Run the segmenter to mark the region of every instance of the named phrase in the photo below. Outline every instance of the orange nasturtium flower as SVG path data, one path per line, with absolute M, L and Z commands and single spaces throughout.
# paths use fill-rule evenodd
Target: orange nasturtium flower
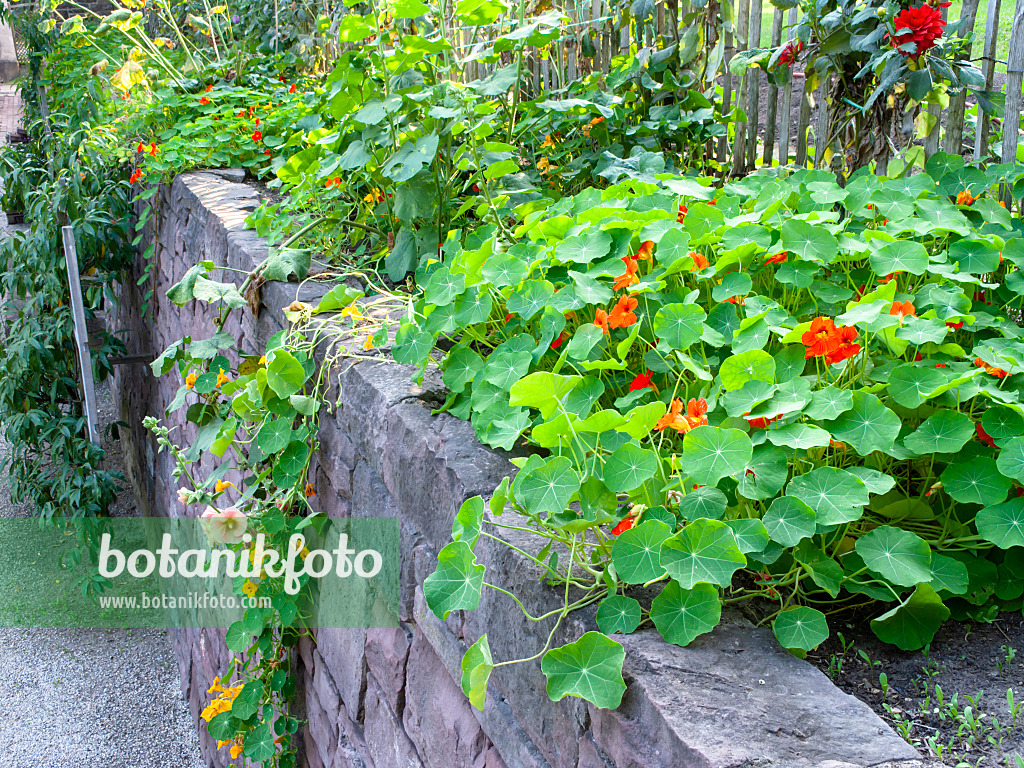
M 701 253 L 697 251 L 689 251 L 688 256 L 693 260 L 694 264 L 692 271 L 701 271 L 709 267 L 709 259 Z
M 211 101 L 208 97 L 204 96 L 200 98 L 200 104 L 204 106 L 210 103 Z
M 859 353 L 861 349 L 860 345 L 855 342 L 857 338 L 857 331 L 855 327 L 851 326 L 845 326 L 837 329 L 834 339 L 835 348 L 826 355 L 826 362 L 831 365 L 842 361 Z
M 541 145 L 541 148 L 554 148 L 556 145 L 554 140 L 551 135 L 546 135 L 544 141 Z
M 617 277 L 613 285 L 614 290 L 625 289 L 638 283 L 639 279 L 637 275 L 638 269 L 638 263 L 636 259 L 630 256 L 626 256 L 621 259 L 625 262 L 626 269 L 625 273 Z
M 372 204 L 384 201 L 384 194 L 379 188 L 375 188 L 363 198 L 367 204 Z
M 186 388 L 189 389 L 193 388 L 195 384 L 197 377 L 197 373 L 193 372 L 186 377 L 185 382 Z
M 806 348 L 805 359 L 824 356 L 830 353 L 835 348 L 834 339 L 836 331 L 836 327 L 833 320 L 827 317 L 818 317 L 813 320 L 809 330 L 802 334 L 801 340 Z
M 260 130 L 256 129 L 251 136 L 251 137 L 254 142 L 259 142 L 262 138 L 262 134 Z
M 593 119 L 587 124 L 582 127 L 581 131 L 585 137 L 590 137 L 592 128 L 598 125 L 605 119 L 602 115 Z
M 903 302 L 895 301 L 890 310 L 890 315 L 896 315 L 900 316 L 901 323 L 906 316 L 916 316 L 915 308 L 912 302 L 908 300 Z
M 638 307 L 638 300 L 631 296 L 621 296 L 616 305 L 609 314 L 608 319 L 608 324 L 610 328 L 623 328 L 631 326 L 637 322 L 637 317 L 633 311 Z
M 329 188 L 332 186 L 341 186 L 341 181 L 340 177 L 336 176 L 327 179 L 324 184 L 325 188 Z
M 989 365 L 980 357 L 976 357 L 974 362 L 976 366 L 982 368 L 988 373 L 998 378 L 1003 378 L 1007 376 L 1008 372 L 1002 369 Z
M 642 243 L 636 255 L 636 260 L 646 260 L 651 261 L 653 257 L 653 251 L 655 244 L 652 240 L 647 240 Z
M 978 198 L 972 195 L 968 188 L 966 188 L 957 194 L 957 204 L 971 206 Z
M 704 426 L 708 424 L 707 415 L 707 401 L 703 398 L 689 399 L 683 414 L 683 401 L 676 397 L 672 402 L 666 414 L 659 419 L 654 428 L 660 432 L 669 426 L 681 433 L 685 433 L 699 426 Z
M 678 207 L 677 218 L 677 223 L 683 223 L 685 219 L 688 209 L 684 204 L 680 203 Z
M 141 169 L 136 169 L 132 174 L 129 181 L 132 185 L 144 176 L 144 175 Z
M 316 495 L 314 487 L 311 483 L 307 483 L 304 490 L 304 494 L 306 498 L 309 498 Z
M 784 263 L 787 259 L 788 255 L 786 251 L 781 251 L 781 252 L 773 256 L 765 258 L 765 264 L 777 264 Z
M 615 536 L 618 536 L 624 532 L 634 527 L 637 520 L 637 516 L 628 516 L 624 518 L 612 529 L 611 534 Z
M 609 334 L 609 315 L 604 309 L 596 309 L 594 324 L 603 330 L 606 335 Z
M 225 373 L 224 369 L 220 367 L 218 374 L 216 382 L 216 386 L 221 386 L 221 385 L 230 381 L 230 379 Z

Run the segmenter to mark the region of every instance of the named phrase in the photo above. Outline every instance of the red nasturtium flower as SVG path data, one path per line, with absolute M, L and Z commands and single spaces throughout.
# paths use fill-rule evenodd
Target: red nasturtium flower
M 597 309 L 596 311 L 594 324 L 603 330 L 606 335 L 609 334 L 609 316 L 608 312 L 602 309 Z
M 772 417 L 758 417 L 747 419 L 749 426 L 753 429 L 767 429 L 771 423 L 782 418 L 782 414 L 778 414 Z
M 947 321 L 946 324 L 949 329 L 959 330 L 963 328 L 964 323 L 963 319 L 958 321 Z
M 647 388 L 653 388 L 652 379 L 654 374 L 650 372 L 635 375 L 629 386 L 629 391 L 632 392 L 641 390 Z
M 296 86 L 295 84 L 291 84 L 288 90 L 289 93 L 294 93 L 296 90 Z
M 204 96 L 200 98 L 200 104 L 204 106 L 210 103 L 211 101 L 208 97 Z
M 704 398 L 690 399 L 683 414 L 683 401 L 677 397 L 672 402 L 666 414 L 658 420 L 654 428 L 661 431 L 669 426 L 681 433 L 685 433 L 697 427 L 708 425 L 706 414 L 708 405 Z
M 214 86 L 211 84 L 205 88 L 204 92 L 207 93 L 211 92 Z
M 612 535 L 617 536 L 628 530 L 629 530 L 635 526 L 637 518 L 636 516 L 627 516 L 620 521 L 611 531 Z
M 786 251 L 781 251 L 781 252 L 773 256 L 765 258 L 765 264 L 777 264 L 784 263 L 787 259 L 788 255 Z
M 133 173 L 130 178 L 130 183 L 134 184 L 136 182 L 143 177 L 143 173 L 141 169 L 136 169 Z
M 611 311 L 608 316 L 608 322 L 609 328 L 623 328 L 631 326 L 637 322 L 637 317 L 634 312 L 638 305 L 638 301 L 635 297 L 629 296 L 621 296 L 616 305 Z
M 155 143 L 151 143 L 149 153 L 154 157 L 156 157 L 157 153 L 157 146 Z
M 646 260 L 651 261 L 653 257 L 653 250 L 655 245 L 654 241 L 648 240 L 642 242 L 635 258 L 638 260 Z
M 697 251 L 689 251 L 688 256 L 693 260 L 694 265 L 691 271 L 701 271 L 709 267 L 709 259 L 701 253 Z
M 732 303 L 741 306 L 745 305 L 745 297 L 741 296 L 733 296 L 722 300 L 726 303 Z
M 262 138 L 262 134 L 260 130 L 256 129 L 253 133 L 251 137 L 254 142 L 259 142 Z
M 934 46 L 936 41 L 943 33 L 946 23 L 939 8 L 923 3 L 920 7 L 902 10 L 895 18 L 894 23 L 895 37 L 890 36 L 890 40 L 894 46 L 899 47 L 911 43 L 915 44 L 916 50 L 912 52 L 904 50 L 899 51 L 907 58 L 920 56 Z M 949 3 L 941 3 L 944 8 Z
M 831 365 L 847 359 L 859 353 L 861 349 L 860 345 L 855 342 L 857 338 L 857 331 L 855 327 L 851 326 L 845 326 L 837 329 L 834 341 L 835 345 L 835 349 L 826 355 L 826 362 Z
M 138 153 L 144 153 L 145 151 L 144 143 L 140 140 L 136 148 Z
M 976 435 L 977 439 L 989 447 L 994 449 L 996 446 L 994 440 L 984 429 L 980 422 L 976 424 Z
M 1003 378 L 1007 376 L 1008 372 L 1002 369 L 989 365 L 980 357 L 976 357 L 974 361 L 975 365 L 983 369 L 988 373 L 998 378 Z
M 836 347 L 835 340 L 837 329 L 833 320 L 827 317 L 818 317 L 813 320 L 809 330 L 802 334 L 801 340 L 806 348 L 805 359 L 820 357 L 830 354 Z
M 550 347 L 551 350 L 556 350 L 563 344 L 567 337 L 567 335 L 563 330 L 555 340 L 551 342 Z
M 803 43 L 799 40 L 788 42 L 781 52 L 777 61 L 781 65 L 790 65 L 795 62 L 796 58 L 803 48 Z
M 688 210 L 687 206 L 683 204 L 679 204 L 678 208 L 677 219 L 677 223 L 683 223 Z
M 626 256 L 621 259 L 626 264 L 626 272 L 617 277 L 613 285 L 614 290 L 625 289 L 638 283 L 639 279 L 637 275 L 638 269 L 638 263 L 636 259 L 630 256 Z
M 897 301 L 893 303 L 889 314 L 895 316 L 899 316 L 901 324 L 906 316 L 916 316 L 915 308 L 912 302 L 910 300 L 902 302 Z

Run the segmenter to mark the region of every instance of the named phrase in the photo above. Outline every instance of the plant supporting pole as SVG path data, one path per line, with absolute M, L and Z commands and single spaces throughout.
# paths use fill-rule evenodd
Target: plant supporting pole
M 61 230 L 68 277 L 68 282 L 74 327 L 74 334 L 78 356 L 85 415 L 89 439 L 98 446 L 101 442 L 91 357 L 88 344 L 88 333 L 84 311 L 74 234 L 72 226 L 63 226 Z
M 984 90 L 991 90 L 994 82 L 995 56 L 999 22 L 999 16 L 1001 0 L 989 0 L 986 24 L 985 39 L 983 49 L 983 68 L 985 83 Z M 974 160 L 980 160 L 986 150 L 990 128 L 990 119 L 988 115 L 983 114 L 979 106 L 978 122 L 976 126 L 975 137 Z
M 952 97 L 947 113 L 945 140 L 943 147 L 944 151 L 949 154 L 960 154 L 963 148 L 963 132 L 966 107 L 967 89 L 963 88 Z M 975 26 L 979 0 L 965 0 L 962 11 L 961 19 L 964 23 L 959 34 L 961 39 L 966 38 L 965 49 L 957 58 L 971 60 L 971 35 Z M 980 128 L 981 111 L 979 106 L 979 113 L 976 131 Z

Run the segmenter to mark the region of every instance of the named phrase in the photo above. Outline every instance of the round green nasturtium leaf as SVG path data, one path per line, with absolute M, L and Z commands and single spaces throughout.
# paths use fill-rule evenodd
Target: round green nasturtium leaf
M 709 584 L 698 584 L 692 589 L 683 589 L 676 580 L 670 580 L 651 604 L 650 617 L 658 630 L 666 641 L 680 646 L 686 646 L 697 637 L 713 630 L 721 618 L 721 600 L 717 589 Z
M 806 261 L 830 263 L 838 255 L 838 242 L 835 236 L 822 226 L 799 219 L 787 218 L 783 224 L 781 232 L 783 247 L 789 252 L 798 254 Z
M 252 717 L 258 711 L 261 699 L 264 693 L 263 681 L 255 680 L 246 683 L 231 704 L 231 713 L 240 720 L 245 721 Z
M 1000 267 L 1000 248 L 985 240 L 970 238 L 964 238 L 952 243 L 949 247 L 948 252 L 950 261 L 956 263 L 961 273 L 982 274 L 994 272 Z
M 269 456 L 285 449 L 291 441 L 292 434 L 291 419 L 285 418 L 278 418 L 264 423 L 257 433 L 257 444 L 260 450 Z
M 534 280 L 526 280 L 514 291 L 510 295 L 506 303 L 507 312 L 514 314 L 527 321 L 546 307 L 554 294 L 554 286 L 547 280 Z
M 982 415 L 982 426 L 986 433 L 999 443 L 1012 438 L 1024 436 L 1024 417 L 1012 408 L 1005 406 L 998 405 L 988 408 Z
M 909 531 L 891 526 L 881 526 L 856 539 L 855 549 L 869 568 L 893 584 L 910 587 L 922 583 L 928 582 L 932 579 L 931 562 L 932 553 L 929 545 L 919 536 Z
M 229 710 L 216 715 L 209 721 L 207 730 L 210 736 L 219 740 L 229 740 L 235 737 L 241 725 L 241 721 Z
M 811 651 L 827 639 L 829 635 L 829 628 L 825 615 L 818 610 L 804 606 L 783 610 L 774 620 L 772 626 L 776 637 L 781 645 L 788 650 L 793 650 L 806 652 Z
M 967 415 L 951 409 L 940 409 L 926 419 L 916 431 L 905 438 L 904 443 L 908 449 L 918 454 L 945 453 L 954 453 L 959 451 L 975 433 L 975 425 Z
M 620 595 L 614 595 L 604 599 L 600 604 L 596 615 L 596 619 L 599 629 L 606 634 L 614 634 L 618 633 L 627 634 L 636 630 L 641 620 L 641 607 L 638 601 L 633 598 Z
M 612 546 L 612 557 L 616 572 L 623 581 L 630 584 L 642 584 L 662 576 L 666 570 L 660 565 L 662 544 L 670 535 L 670 528 L 661 521 L 649 520 L 621 533 L 615 540 Z
M 1004 443 L 996 462 L 997 467 L 1001 474 L 1024 483 L 1024 437 L 1014 437 Z
M 762 500 L 774 497 L 782 488 L 788 477 L 788 464 L 786 455 L 779 449 L 771 445 L 762 445 L 755 448 L 751 459 L 738 476 L 738 493 L 745 498 L 753 500 Z
M 908 272 L 918 276 L 924 274 L 929 262 L 929 258 L 926 248 L 920 243 L 910 240 L 899 240 L 886 244 L 869 257 L 869 264 L 877 276 L 884 277 L 895 272 Z
M 603 473 L 603 479 L 608 488 L 616 493 L 632 491 L 637 488 L 647 480 L 654 476 L 658 466 L 657 457 L 653 451 L 641 447 L 636 442 L 630 442 L 621 446 L 606 458 Z
M 398 328 L 392 350 L 395 361 L 403 364 L 422 365 L 427 358 L 434 344 L 434 335 L 412 323 L 404 323 Z
M 957 502 L 979 504 L 983 506 L 997 504 L 1005 500 L 1012 485 L 1011 480 L 1001 473 L 996 460 L 988 457 L 974 457 L 969 461 L 950 463 L 940 476 L 945 492 Z
M 908 651 L 920 649 L 930 642 L 941 625 L 951 614 L 930 584 L 919 584 L 910 597 L 905 601 L 891 610 L 871 621 L 871 627 L 878 638 L 903 650 Z
M 773 356 L 776 362 L 776 381 L 781 384 L 792 380 L 801 375 L 806 368 L 807 362 L 803 345 L 793 344 L 784 347 Z
M 726 510 L 728 502 L 724 493 L 715 487 L 699 487 L 686 494 L 679 503 L 679 513 L 686 520 L 695 520 L 700 518 L 721 519 Z
M 843 390 L 831 386 L 813 392 L 811 403 L 803 412 L 810 418 L 820 420 L 833 420 L 853 407 L 853 393 L 849 390 Z
M 864 507 L 869 501 L 867 488 L 862 480 L 848 471 L 830 467 L 819 467 L 811 472 L 794 478 L 790 482 L 785 493 L 802 501 L 815 511 L 818 525 L 827 526 L 856 521 L 862 516 Z
M 931 566 L 932 577 L 928 583 L 936 592 L 945 591 L 954 595 L 962 595 L 966 593 L 969 585 L 969 575 L 966 565 L 960 561 L 948 556 L 933 551 L 932 555 Z
M 484 709 L 486 690 L 490 675 L 493 668 L 493 661 L 486 633 L 468 649 L 462 660 L 462 672 L 461 683 L 462 689 L 472 705 L 480 711 Z
M 730 392 L 742 388 L 748 381 L 755 380 L 763 381 L 772 384 L 775 380 L 776 364 L 774 358 L 768 353 L 762 350 L 750 350 L 728 358 L 722 364 L 719 374 L 723 387 Z
M 516 500 L 531 514 L 557 514 L 565 510 L 573 494 L 580 490 L 581 484 L 579 476 L 568 458 L 559 456 L 546 459 L 531 456 L 530 460 L 520 471 L 514 481 L 514 491 Z
M 272 476 L 275 484 L 281 489 L 292 488 L 306 465 L 309 455 L 309 449 L 305 442 L 298 440 L 292 440 L 278 458 L 274 465 Z
M 694 484 L 716 486 L 722 478 L 737 474 L 750 462 L 753 452 L 753 447 L 748 435 L 737 429 L 725 429 L 709 426 L 701 426 L 687 433 L 684 439 L 682 465 Z
M 525 376 L 529 371 L 532 356 L 528 351 L 508 349 L 497 350 L 488 357 L 483 367 L 483 377 L 485 381 L 490 383 L 505 391 L 509 391 L 513 384 Z
M 735 536 L 738 549 L 744 554 L 760 552 L 769 544 L 770 537 L 761 520 L 754 518 L 744 518 L 725 521 Z
M 772 540 L 786 547 L 796 546 L 800 541 L 814 535 L 816 527 L 816 516 L 815 511 L 801 500 L 791 496 L 783 496 L 774 500 L 762 521 Z
M 736 417 L 748 414 L 757 406 L 769 400 L 776 390 L 775 385 L 759 380 L 752 380 L 744 384 L 741 388 L 725 394 L 720 401 L 730 416 Z
M 698 305 L 690 304 L 673 303 L 666 306 L 658 311 L 655 317 L 654 328 L 655 333 L 661 341 L 670 345 L 673 350 L 684 351 L 701 338 L 706 314 Z
M 1004 550 L 1017 546 L 1024 546 L 1024 498 L 1016 497 L 1007 502 L 987 507 L 978 512 L 975 522 L 980 536 Z
M 484 368 L 483 360 L 478 353 L 466 347 L 457 347 L 449 352 L 445 362 L 445 368 L 442 378 L 444 383 L 452 393 L 462 392 L 468 383 L 472 381 Z
M 906 408 L 914 409 L 923 404 L 929 395 L 948 381 L 940 371 L 933 367 L 925 368 L 910 364 L 896 366 L 891 373 L 887 385 L 887 391 L 896 403 Z
M 705 519 L 691 521 L 684 529 L 662 543 L 661 566 L 686 589 L 691 589 L 702 582 L 726 587 L 731 581 L 734 573 L 746 564 L 746 558 L 740 550 L 732 530 L 723 522 Z
M 517 285 L 527 277 L 529 269 L 525 262 L 510 253 L 492 253 L 481 267 L 481 275 L 496 288 L 502 288 L 508 286 Z
M 863 457 L 876 450 L 887 451 L 891 449 L 899 434 L 902 423 L 898 415 L 883 405 L 877 397 L 857 390 L 853 395 L 853 407 L 825 425 L 836 440 L 847 443 Z
M 849 467 L 848 471 L 860 478 L 865 484 L 869 493 L 877 495 L 885 494 L 893 488 L 896 482 L 894 478 L 877 470 L 860 466 Z
M 276 745 L 268 723 L 262 723 L 245 736 L 244 749 L 244 755 L 253 763 L 262 763 L 273 758 L 277 751 Z
M 273 351 L 273 357 L 267 364 L 267 383 L 277 396 L 284 400 L 301 389 L 307 378 L 305 369 L 299 361 L 289 352 L 283 349 L 278 349 Z
M 587 265 L 607 256 L 612 243 L 612 238 L 608 233 L 595 228 L 590 228 L 580 235 L 569 237 L 563 240 L 555 248 L 555 258 L 563 262 L 570 262 Z
M 573 696 L 585 699 L 599 708 L 612 709 L 618 707 L 626 687 L 622 677 L 622 667 L 626 653 L 621 645 L 599 632 L 590 631 L 575 642 L 548 650 L 541 662 L 541 668 L 547 679 L 547 694 L 552 701 L 559 701 L 566 696 Z
M 471 548 L 465 541 L 456 541 L 448 544 L 439 552 L 437 569 L 424 580 L 423 590 L 426 601 L 432 612 L 441 619 L 446 619 L 452 610 L 475 610 L 479 605 L 485 570 L 485 566 L 478 564 Z
M 797 450 L 805 450 L 815 447 L 824 447 L 830 445 L 831 437 L 829 432 L 817 426 L 800 423 L 793 423 L 778 428 L 770 429 L 767 433 L 767 439 L 774 445 L 783 446 Z

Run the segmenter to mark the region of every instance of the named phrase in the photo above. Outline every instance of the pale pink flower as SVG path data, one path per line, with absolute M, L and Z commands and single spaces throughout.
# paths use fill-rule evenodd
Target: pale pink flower
M 212 543 L 232 544 L 241 542 L 247 527 L 247 517 L 235 507 L 229 507 L 223 510 L 219 510 L 209 505 L 201 517 L 201 526 Z
M 189 503 L 189 493 L 187 489 L 183 488 L 179 488 L 177 491 L 177 496 L 178 500 L 181 504 L 186 505 Z

